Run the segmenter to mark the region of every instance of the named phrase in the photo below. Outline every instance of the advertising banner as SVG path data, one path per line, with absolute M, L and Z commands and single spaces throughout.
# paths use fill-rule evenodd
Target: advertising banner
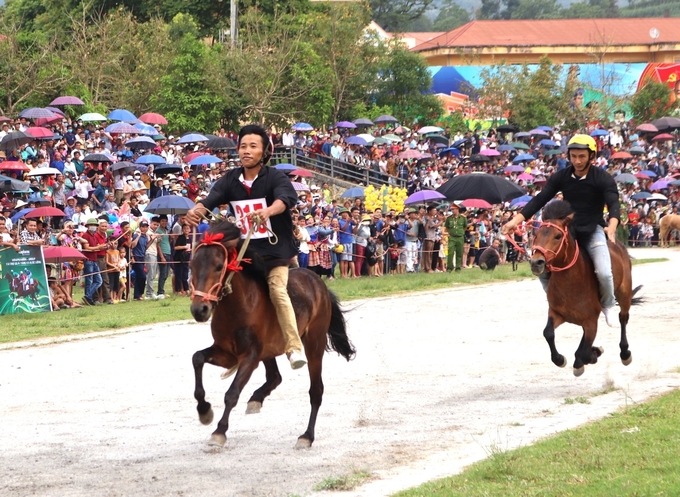
M 0 274 L 2 278 L 0 282 L 0 315 L 10 314 L 43 312 L 52 310 L 46 271 L 43 254 L 41 246 L 19 245 L 19 252 L 11 248 L 0 249 Z

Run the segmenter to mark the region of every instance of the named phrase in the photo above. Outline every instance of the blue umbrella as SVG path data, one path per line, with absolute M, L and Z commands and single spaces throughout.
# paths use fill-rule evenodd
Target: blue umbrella
M 157 134 L 157 130 L 152 126 L 142 123 L 136 123 L 138 124 L 134 124 L 134 127 L 138 129 L 140 133 L 146 135 L 153 136 Z
M 529 131 L 530 135 L 543 136 L 548 136 L 548 133 L 545 131 L 539 128 L 535 128 L 535 129 Z
M 291 171 L 297 169 L 297 167 L 291 164 L 287 163 L 280 163 L 275 166 L 275 169 L 283 171 Z
M 36 209 L 34 208 L 26 208 L 20 211 L 19 211 L 12 216 L 10 218 L 12 222 L 13 223 L 17 223 L 20 218 Z
M 518 132 L 513 135 L 513 138 L 522 138 L 531 136 L 532 135 L 528 132 Z
M 364 189 L 365 188 L 359 187 L 355 187 L 347 190 L 341 195 L 341 198 L 362 198 L 365 196 Z
M 177 195 L 163 195 L 165 196 L 158 197 L 152 200 L 145 209 L 144 212 L 148 212 L 156 214 L 169 214 L 171 215 L 186 214 L 187 211 L 195 206 L 194 202 L 186 197 Z
M 535 129 L 542 130 L 547 132 L 551 132 L 552 131 L 552 127 L 545 125 L 543 126 L 539 126 Z
M 133 139 L 126 141 L 124 145 L 132 149 L 137 148 L 151 149 L 155 147 L 156 143 L 153 139 L 148 136 L 140 136 Z
M 638 192 L 631 196 L 632 199 L 635 200 L 643 200 L 648 198 L 652 196 L 652 194 L 648 192 Z
M 515 151 L 516 149 L 512 145 L 508 144 L 503 144 L 498 147 L 497 150 L 501 152 L 510 151 Z
M 467 142 L 467 139 L 461 139 L 456 141 L 450 146 L 453 148 L 459 148 Z
M 120 123 L 115 123 L 110 125 L 105 128 L 105 131 L 110 133 L 140 134 L 140 130 L 132 125 L 128 123 L 122 122 L 118 122 Z
M 680 186 L 680 180 L 674 180 L 669 182 L 669 185 L 676 186 Z
M 51 205 L 51 201 L 49 199 L 35 195 L 30 195 L 26 201 L 26 202 L 31 203 L 31 202 L 35 203 L 39 205 L 47 206 Z
M 510 202 L 510 205 L 513 206 L 521 202 L 527 203 L 533 199 L 533 197 L 529 195 L 523 195 L 525 196 L 518 197 L 514 199 Z
M 179 144 L 184 144 L 200 142 L 206 142 L 209 140 L 206 136 L 196 133 L 190 133 L 181 137 L 176 143 Z
M 440 156 L 440 157 L 449 153 L 457 157 L 460 156 L 460 151 L 458 148 L 450 147 L 449 148 L 445 148 L 441 150 L 438 152 Z
M 644 170 L 640 173 L 643 174 L 653 178 L 658 176 L 657 175 L 657 174 L 650 170 Z
M 520 154 L 513 159 L 513 162 L 532 161 L 536 159 L 533 155 L 529 154 Z
M 153 154 L 144 155 L 139 157 L 135 162 L 137 164 L 166 164 L 166 159 L 158 155 Z
M 116 109 L 108 114 L 107 117 L 108 120 L 129 122 L 130 123 L 134 123 L 138 122 L 137 117 L 131 112 L 127 110 L 123 109 Z
M 335 127 L 339 128 L 348 129 L 353 129 L 357 128 L 357 125 L 351 122 L 347 121 L 340 121 L 335 124 Z
M 608 136 L 609 134 L 610 133 L 606 130 L 600 129 L 596 129 L 591 132 L 590 135 L 592 137 Z
M 549 139 L 542 139 L 539 143 L 540 146 L 545 146 L 543 147 L 550 146 L 555 147 L 559 145 L 554 141 Z
M 192 166 L 213 164 L 223 162 L 223 159 L 212 155 L 206 154 L 207 155 L 202 155 L 195 158 L 188 163 Z
M 312 131 L 314 128 L 310 124 L 302 122 L 299 122 L 294 124 L 291 128 L 292 130 L 297 131 L 304 131 L 302 132 L 308 131 Z
M 345 138 L 345 143 L 353 145 L 358 145 L 363 146 L 367 145 L 368 142 L 363 138 L 358 136 L 351 136 L 346 139 Z
M 526 168 L 526 166 L 518 165 L 514 164 L 516 165 L 512 165 L 505 167 L 505 172 L 511 172 L 509 173 L 516 172 L 524 172 Z
M 41 108 L 29 108 L 22 111 L 19 115 L 19 117 L 23 117 L 28 119 L 45 118 L 53 118 L 58 116 L 51 111 L 47 109 Z

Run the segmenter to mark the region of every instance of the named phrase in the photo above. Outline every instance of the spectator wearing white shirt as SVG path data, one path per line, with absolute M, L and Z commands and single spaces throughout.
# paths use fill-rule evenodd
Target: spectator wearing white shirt
M 286 147 L 293 147 L 295 143 L 295 137 L 293 133 L 292 133 L 290 129 L 283 133 L 282 138 L 282 145 Z

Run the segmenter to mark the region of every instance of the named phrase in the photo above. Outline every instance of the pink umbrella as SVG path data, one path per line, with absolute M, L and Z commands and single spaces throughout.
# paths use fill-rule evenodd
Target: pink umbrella
M 674 137 L 670 134 L 666 133 L 662 133 L 662 134 L 657 135 L 651 140 L 654 141 L 662 141 L 673 140 Z
M 658 131 L 657 127 L 650 123 L 644 123 L 646 124 L 642 124 L 636 128 L 637 131 L 644 132 L 650 132 L 657 133 Z
M 52 101 L 49 105 L 84 105 L 84 102 L 78 98 L 73 96 L 60 96 Z
M 486 149 L 482 151 L 479 154 L 492 157 L 493 156 L 500 156 L 501 154 L 497 150 L 493 149 Z
M 518 174 L 517 179 L 527 181 L 532 181 L 534 180 L 534 176 L 530 175 L 532 174 L 525 173 L 523 173 L 519 175 Z
M 405 159 L 418 159 L 422 157 L 422 154 L 416 150 L 410 149 L 407 150 L 399 154 L 400 158 Z
M 48 129 L 43 127 L 28 127 L 25 132 L 36 138 L 50 138 L 54 136 L 54 133 Z
M 164 125 L 168 124 L 167 120 L 162 115 L 155 113 L 145 113 L 138 118 L 144 123 L 152 125 L 156 124 L 160 125 Z
M 461 205 L 467 208 L 474 208 L 489 209 L 493 206 L 485 200 L 481 199 L 470 198 L 472 199 L 467 199 L 463 201 Z
M 46 125 L 53 124 L 62 120 L 64 118 L 61 116 L 56 114 L 52 117 L 44 118 L 37 118 L 33 120 L 35 126 L 42 126 Z

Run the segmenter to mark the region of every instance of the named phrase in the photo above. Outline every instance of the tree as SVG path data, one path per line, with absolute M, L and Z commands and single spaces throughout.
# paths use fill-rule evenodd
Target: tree
M 500 19 L 500 14 L 501 10 L 502 0 L 482 0 L 481 6 L 477 11 L 477 17 L 480 19 Z
M 466 92 L 471 100 L 477 100 L 478 115 L 481 119 L 496 120 L 502 119 L 510 113 L 513 95 L 517 92 L 517 82 L 520 70 L 518 66 L 510 65 L 501 62 L 500 64 L 485 67 L 480 73 L 480 77 L 481 83 L 478 89 L 472 88 L 468 88 Z
M 440 10 L 438 15 L 433 24 L 433 31 L 449 31 L 457 28 L 469 22 L 470 22 L 470 13 L 451 0 L 449 3 Z
M 541 125 L 551 125 L 561 121 L 561 112 L 570 101 L 570 96 L 564 95 L 560 85 L 562 67 L 554 64 L 545 56 L 535 71 L 531 71 L 526 65 L 521 68 L 510 106 L 510 110 L 514 123 L 522 129 L 531 129 Z
M 556 0 L 520 0 L 516 8 L 513 9 L 510 16 L 511 19 L 551 19 L 559 17 L 560 8 Z
M 633 117 L 637 123 L 641 123 L 648 122 L 666 115 L 670 109 L 671 103 L 672 92 L 667 84 L 650 80 L 640 89 L 635 94 L 632 98 L 630 104 Z
M 388 32 L 404 32 L 409 22 L 419 18 L 428 8 L 434 0 L 369 0 L 369 4 L 373 14 L 373 19 Z

